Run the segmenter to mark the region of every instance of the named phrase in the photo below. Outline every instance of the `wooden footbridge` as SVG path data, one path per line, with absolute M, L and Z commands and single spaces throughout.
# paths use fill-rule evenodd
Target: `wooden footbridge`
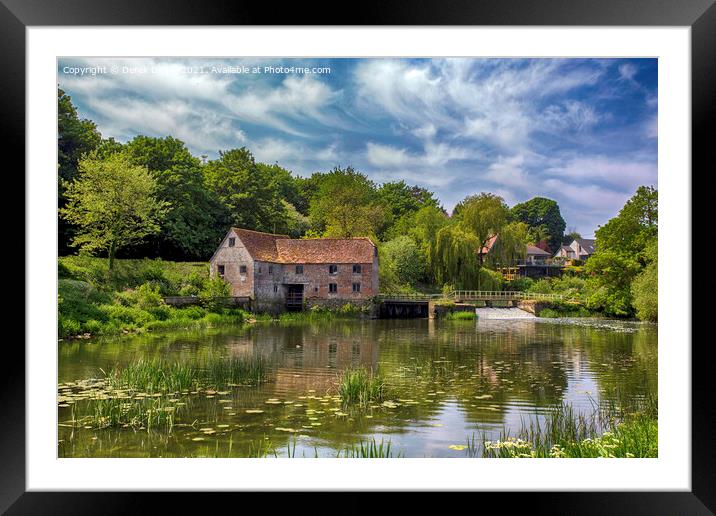
M 461 303 L 484 302 L 488 304 L 495 302 L 517 302 L 529 300 L 540 301 L 562 301 L 565 297 L 561 294 L 547 294 L 518 291 L 492 291 L 470 290 L 455 290 L 446 295 L 442 294 L 384 294 L 377 296 L 380 307 L 380 316 L 387 318 L 410 318 L 429 317 L 430 303 L 445 302 Z

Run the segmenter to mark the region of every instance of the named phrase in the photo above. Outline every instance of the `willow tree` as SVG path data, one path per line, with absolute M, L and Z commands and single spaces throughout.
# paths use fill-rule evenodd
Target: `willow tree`
M 518 260 L 524 260 L 526 257 L 526 246 L 529 239 L 529 227 L 524 222 L 512 222 L 503 227 L 490 252 L 487 256 L 487 263 L 491 266 L 509 266 Z
M 456 206 L 455 213 L 459 221 L 459 225 L 468 233 L 475 237 L 478 245 L 473 249 L 476 251 L 484 248 L 493 237 L 497 236 L 506 225 L 509 217 L 509 209 L 502 198 L 490 193 L 481 193 L 481 194 L 469 197 Z M 483 254 L 479 253 L 477 258 L 481 267 L 483 262 Z
M 166 213 L 169 204 L 156 198 L 158 183 L 145 166 L 133 165 L 126 153 L 116 153 L 101 159 L 95 151 L 78 162 L 78 178 L 66 186 L 67 205 L 59 210 L 62 217 L 79 228 L 71 244 L 87 252 L 107 251 L 109 259 L 109 269 L 113 270 L 115 254 L 120 248 L 140 242 L 146 236 L 157 233 L 160 228 L 159 222 Z
M 430 261 L 433 265 L 435 277 L 439 284 L 451 283 L 460 288 L 465 288 L 477 284 L 480 266 L 477 259 L 476 251 L 479 247 L 480 242 L 474 233 L 459 224 L 452 224 L 442 228 L 437 232 L 434 245 L 431 249 Z

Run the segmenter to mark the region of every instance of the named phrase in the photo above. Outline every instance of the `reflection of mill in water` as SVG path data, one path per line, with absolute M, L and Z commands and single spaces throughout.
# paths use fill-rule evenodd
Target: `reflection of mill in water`
M 278 331 L 274 328 L 266 328 L 258 330 L 245 340 L 251 343 L 252 353 L 259 353 L 271 362 L 271 382 L 277 392 L 295 392 L 313 389 L 321 393 L 334 387 L 339 373 L 347 367 L 362 366 L 369 370 L 377 368 L 379 344 L 374 332 L 339 328 L 334 331 L 312 331 L 310 327 L 283 328 Z M 243 344 L 240 351 L 244 351 Z

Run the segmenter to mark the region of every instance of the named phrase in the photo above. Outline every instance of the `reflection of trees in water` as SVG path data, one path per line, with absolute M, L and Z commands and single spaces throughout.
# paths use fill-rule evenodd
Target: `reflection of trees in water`
M 93 341 L 70 341 L 60 343 L 60 381 L 97 376 L 99 369 L 124 364 L 141 358 L 199 362 L 215 354 L 232 355 L 259 354 L 271 362 L 270 382 L 260 388 L 241 390 L 242 404 L 261 406 L 266 398 L 295 396 L 314 388 L 319 394 L 333 388 L 340 371 L 346 367 L 359 365 L 378 370 L 386 376 L 393 398 L 402 400 L 396 409 L 379 409 L 374 419 L 355 418 L 337 418 L 323 428 L 319 435 L 337 446 L 354 443 L 376 431 L 398 433 L 421 422 L 436 418 L 445 407 L 446 400 L 455 401 L 469 422 L 502 424 L 511 410 L 522 405 L 539 407 L 557 404 L 583 380 L 594 381 L 606 399 L 618 395 L 630 397 L 657 392 L 657 347 L 655 326 L 634 325 L 635 331 L 619 331 L 619 324 L 612 328 L 595 328 L 585 324 L 571 325 L 531 321 L 503 321 L 453 322 L 434 320 L 384 320 L 280 324 L 260 323 L 250 327 L 144 335 Z M 199 404 L 197 414 L 212 410 L 210 405 Z M 181 457 L 180 445 L 170 445 Z M 248 446 L 247 441 L 234 446 Z

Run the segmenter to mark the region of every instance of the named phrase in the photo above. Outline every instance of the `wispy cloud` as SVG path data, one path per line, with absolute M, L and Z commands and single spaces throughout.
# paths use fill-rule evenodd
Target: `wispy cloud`
M 260 161 L 280 164 L 302 175 L 339 166 L 353 166 L 378 182 L 401 179 L 433 189 L 448 210 L 468 194 L 489 191 L 500 194 L 511 204 L 539 195 L 557 199 L 568 224 L 587 236 L 614 214 L 639 184 L 657 184 L 657 116 L 658 100 L 656 59 L 339 59 L 69 58 L 59 60 L 59 85 L 71 95 L 82 116 L 93 118 L 104 135 L 125 141 L 139 134 L 158 136 L 172 135 L 186 142 L 192 152 L 216 157 L 218 151 L 246 145 Z M 331 74 L 255 74 L 187 73 L 187 67 L 268 65 L 330 66 Z M 123 66 L 135 72 L 79 77 L 61 72 L 67 66 Z

